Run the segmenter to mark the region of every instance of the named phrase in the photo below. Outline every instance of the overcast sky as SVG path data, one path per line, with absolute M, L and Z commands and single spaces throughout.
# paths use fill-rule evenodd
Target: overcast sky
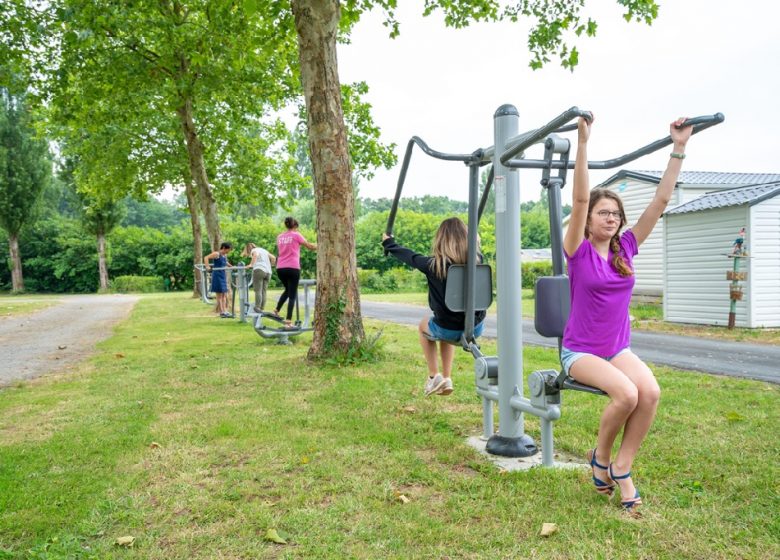
M 390 39 L 378 13 L 365 16 L 352 33 L 352 44 L 339 46 L 339 70 L 342 83 L 366 80 L 375 121 L 382 131 L 382 142 L 397 144 L 398 166 L 360 184 L 361 197 L 393 197 L 405 146 L 412 135 L 419 135 L 434 150 L 464 154 L 493 144 L 493 112 L 505 102 L 516 106 L 520 113 L 520 131 L 537 128 L 572 106 L 594 111 L 596 118 L 589 149 L 590 159 L 602 160 L 624 154 L 668 134 L 668 124 L 677 117 L 724 113 L 727 121 L 691 138 L 684 171 L 780 172 L 777 150 L 780 144 L 780 40 L 776 29 L 780 16 L 780 3 L 775 0 L 749 0 L 739 3 L 722 0 L 678 0 L 662 2 L 658 18 L 652 26 L 622 20 L 623 9 L 613 0 L 586 0 L 586 12 L 599 22 L 597 37 L 577 39 L 581 61 L 572 74 L 554 60 L 538 72 L 528 69 L 527 24 L 480 24 L 462 30 L 447 29 L 439 15 L 422 18 L 420 0 L 399 0 L 400 38 Z M 432 159 L 415 148 L 403 196 L 445 195 L 466 201 L 468 176 L 464 164 Z M 631 170 L 662 170 L 668 160 L 668 148 L 629 164 Z M 540 171 L 521 171 L 522 200 L 538 199 Z M 593 186 L 612 175 L 615 171 L 591 171 Z M 528 157 L 541 157 L 539 146 Z M 570 186 L 566 187 L 563 200 L 570 199 Z

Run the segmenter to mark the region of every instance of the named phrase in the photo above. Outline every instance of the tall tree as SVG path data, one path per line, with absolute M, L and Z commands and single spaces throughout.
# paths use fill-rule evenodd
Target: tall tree
M 347 141 L 339 89 L 336 45 L 340 31 L 346 34 L 364 11 L 377 7 L 385 11 L 387 26 L 391 28 L 391 36 L 397 35 L 399 27 L 394 15 L 396 0 L 345 0 L 343 13 L 340 0 L 291 0 L 298 42 L 301 80 L 306 102 L 310 153 L 312 160 L 319 237 L 318 264 L 318 293 L 314 336 L 309 356 L 320 357 L 334 351 L 342 351 L 362 342 L 364 338 L 357 285 L 354 229 L 354 214 Z M 586 0 L 527 0 L 506 4 L 497 0 L 425 0 L 424 15 L 442 9 L 447 26 L 463 27 L 474 21 L 532 18 L 536 21 L 529 35 L 528 44 L 532 57 L 531 66 L 538 69 L 555 53 L 564 67 L 575 68 L 580 53 L 567 42 L 573 36 L 596 35 L 596 23 L 589 19 L 583 22 L 580 11 Z M 649 23 L 657 16 L 658 7 L 654 0 L 617 0 L 627 10 L 624 18 L 642 20 Z
M 287 182 L 269 173 L 268 160 L 285 162 L 285 157 L 273 159 L 287 132 L 276 122 L 262 123 L 263 116 L 296 95 L 292 73 L 295 49 L 290 17 L 276 2 L 257 0 L 258 12 L 247 12 L 239 2 L 225 1 L 133 0 L 119 3 L 106 0 L 53 0 L 58 16 L 53 28 L 59 35 L 59 62 L 49 69 L 58 119 L 73 128 L 93 129 L 98 127 L 113 133 L 121 141 L 145 147 L 131 151 L 131 162 L 157 154 L 147 146 L 176 132 L 185 148 L 186 159 L 211 246 L 220 243 L 220 232 L 214 178 L 230 185 L 226 194 L 236 196 L 236 179 L 258 198 L 273 198 L 274 190 Z M 129 128 L 131 133 L 126 140 L 122 135 Z M 179 164 L 174 173 L 179 176 Z
M 94 199 L 86 195 L 81 195 L 82 203 L 82 224 L 86 231 L 96 236 L 98 259 L 99 287 L 100 291 L 104 292 L 108 290 L 109 286 L 107 259 L 107 236 L 120 222 L 124 216 L 125 210 L 123 202 L 109 199 Z
M 354 206 L 350 164 L 336 56 L 336 44 L 339 31 L 340 8 L 337 0 L 292 0 L 299 46 L 301 81 L 306 102 L 309 145 L 314 177 L 314 189 L 317 208 L 318 253 L 317 257 L 318 295 L 316 302 L 314 327 L 316 331 L 308 354 L 315 358 L 334 352 L 343 352 L 365 340 L 361 316 L 355 250 Z
M 12 290 L 23 291 L 24 287 L 22 264 L 19 249 L 19 234 L 21 229 L 31 218 L 42 193 L 48 184 L 51 174 L 51 164 L 47 142 L 37 138 L 32 125 L 30 114 L 27 110 L 22 97 L 11 95 L 6 88 L 0 88 L 0 226 L 8 233 L 10 258 L 12 265 Z

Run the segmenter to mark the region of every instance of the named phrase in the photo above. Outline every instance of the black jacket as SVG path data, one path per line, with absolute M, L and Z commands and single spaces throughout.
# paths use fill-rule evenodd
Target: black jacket
M 426 276 L 428 285 L 428 302 L 434 316 L 434 322 L 440 327 L 451 330 L 464 330 L 465 324 L 465 313 L 449 311 L 445 304 L 446 278 L 440 279 L 434 273 L 431 267 L 433 257 L 422 255 L 400 245 L 392 237 L 383 241 L 382 245 L 391 255 L 400 261 L 422 272 Z M 483 321 L 486 315 L 486 311 L 476 311 L 475 316 L 475 326 Z

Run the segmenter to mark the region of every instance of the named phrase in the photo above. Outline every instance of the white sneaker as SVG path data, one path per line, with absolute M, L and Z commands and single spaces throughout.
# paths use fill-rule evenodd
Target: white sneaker
M 437 373 L 433 378 L 428 378 L 426 382 L 424 392 L 425 396 L 429 396 L 435 393 L 444 385 L 445 381 L 441 374 Z
M 444 378 L 442 383 L 438 390 L 435 391 L 435 394 L 445 396 L 451 394 L 453 391 L 453 384 L 451 378 Z

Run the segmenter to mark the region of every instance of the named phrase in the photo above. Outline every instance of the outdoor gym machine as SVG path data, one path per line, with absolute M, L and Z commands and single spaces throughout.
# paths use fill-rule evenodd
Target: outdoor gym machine
M 241 264 L 237 268 L 239 272 L 236 277 L 236 291 L 239 295 L 239 321 L 246 322 L 249 317 L 253 322 L 254 329 L 262 338 L 275 338 L 279 344 L 290 344 L 290 338 L 314 329 L 310 326 L 311 316 L 311 300 L 313 296 L 312 286 L 316 286 L 316 279 L 303 279 L 299 281 L 299 287 L 303 287 L 304 315 L 303 322 L 300 318 L 300 295 L 296 296 L 295 307 L 296 320 L 293 326 L 270 327 L 263 322 L 267 318 L 282 324 L 282 319 L 272 313 L 254 311 L 250 301 L 250 288 L 252 284 L 252 269 Z
M 537 445 L 525 432 L 523 412 L 540 417 L 543 466 L 553 466 L 553 438 L 552 423 L 560 417 L 560 391 L 568 388 L 602 395 L 601 390 L 578 383 L 555 370 L 533 371 L 528 380 L 530 399 L 523 396 L 520 213 L 520 190 L 518 169 L 542 169 L 542 184 L 548 191 L 554 276 L 537 285 L 537 310 L 535 324 L 541 335 L 558 337 L 559 348 L 569 309 L 568 278 L 564 275 L 562 242 L 560 189 L 565 185 L 566 171 L 575 165 L 569 160 L 570 142 L 556 134 L 577 129 L 576 123 L 569 122 L 579 117 L 590 118 L 590 113 L 573 107 L 539 128 L 518 135 L 519 113 L 513 105 L 501 105 L 494 114 L 494 145 L 468 154 L 447 154 L 433 150 L 416 135 L 409 141 L 399 177 L 395 198 L 389 215 L 386 233 L 391 234 L 413 147 L 417 145 L 428 155 L 438 159 L 464 162 L 469 169 L 468 259 L 463 271 L 464 281 L 458 286 L 447 284 L 447 306 L 451 300 L 460 304 L 465 312 L 466 321 L 461 345 L 475 357 L 476 386 L 483 403 L 483 436 L 487 441 L 486 450 L 492 454 L 513 457 L 527 457 L 537 453 Z M 483 356 L 473 336 L 476 293 L 491 289 L 480 281 L 476 271 L 477 235 L 479 221 L 493 183 L 495 188 L 496 226 L 497 297 L 500 304 L 497 327 L 498 356 Z M 612 169 L 673 144 L 670 135 L 635 151 L 613 159 L 587 162 L 590 169 Z M 725 116 L 719 113 L 686 120 L 685 126 L 692 125 L 694 134 L 722 122 Z M 478 167 L 493 163 L 482 197 L 478 204 Z M 524 159 L 524 150 L 541 141 L 545 146 L 544 160 Z M 493 401 L 498 403 L 499 416 L 498 433 L 493 433 Z

